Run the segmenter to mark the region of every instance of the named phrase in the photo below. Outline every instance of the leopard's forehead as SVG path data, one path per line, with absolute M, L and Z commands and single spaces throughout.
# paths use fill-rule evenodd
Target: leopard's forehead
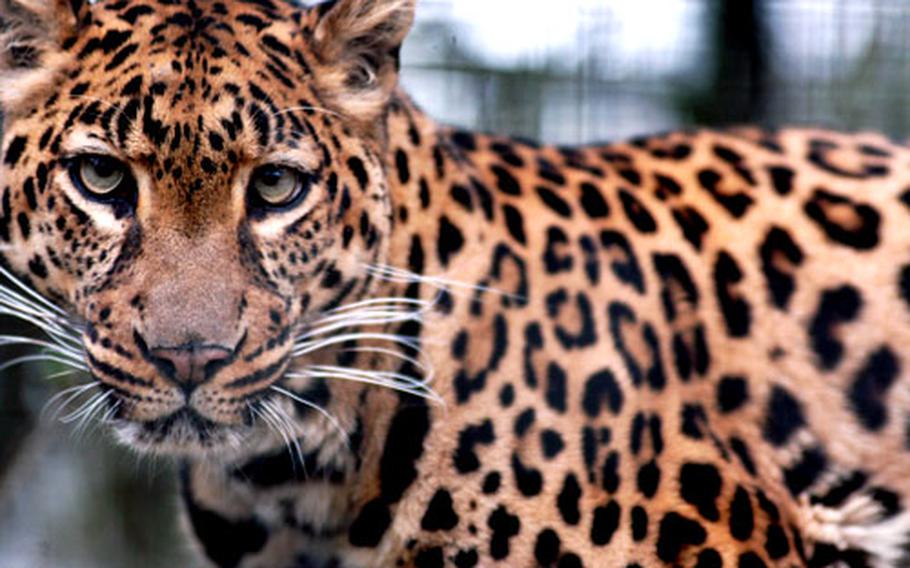
M 296 5 L 264 1 L 223 2 L 98 2 L 87 11 L 77 36 L 63 44 L 71 59 L 40 112 L 42 122 L 54 125 L 45 132 L 51 152 L 62 155 L 100 150 L 134 164 L 162 196 L 161 209 L 176 214 L 212 219 L 230 205 L 230 188 L 242 166 L 269 160 L 290 162 L 310 172 L 325 169 L 332 155 L 325 141 L 333 138 L 331 117 L 312 86 L 314 56 L 308 49 L 308 12 Z
M 81 22 L 80 58 L 97 51 L 112 58 L 106 70 L 111 71 L 129 63 L 134 52 L 148 58 L 159 55 L 192 54 L 205 57 L 222 65 L 241 65 L 246 59 L 269 58 L 269 53 L 298 59 L 298 63 L 307 66 L 286 42 L 300 35 L 311 33 L 306 17 L 307 8 L 292 2 L 261 0 L 252 1 L 240 0 L 179 2 L 167 0 L 102 0 L 92 4 Z M 280 71 L 289 71 L 284 62 L 272 59 Z
M 127 76 L 132 79 L 139 72 L 155 82 L 167 83 L 176 80 L 185 80 L 185 95 L 200 92 L 215 96 L 217 87 L 242 78 L 279 82 L 287 89 L 296 88 L 299 79 L 312 73 L 302 36 L 311 34 L 306 9 L 289 3 L 231 1 L 221 2 L 143 2 L 132 0 L 111 2 L 105 0 L 92 5 L 86 12 L 77 35 L 64 43 L 63 47 L 75 55 L 80 71 L 97 74 L 98 83 L 90 86 L 112 85 Z
M 229 2 L 201 3 L 160 2 L 154 7 L 144 2 L 101 2 L 93 6 L 78 36 L 64 45 L 73 58 L 56 101 L 75 101 L 82 112 L 73 124 L 90 124 L 96 116 L 115 144 L 124 147 L 129 141 L 131 118 L 140 118 L 142 131 L 151 147 L 143 149 L 154 154 L 166 143 L 179 147 L 183 132 L 208 120 L 220 123 L 228 137 L 242 126 L 234 113 L 246 110 L 254 115 L 258 146 L 266 146 L 273 136 L 266 115 L 285 109 L 292 104 L 315 107 L 315 96 L 308 85 L 313 73 L 303 36 L 310 33 L 302 10 L 289 4 L 268 2 Z M 301 135 L 306 127 L 290 115 L 276 119 L 278 130 L 287 123 Z M 117 122 L 103 119 L 114 116 L 118 105 L 124 111 Z M 273 133 L 280 141 L 291 133 Z

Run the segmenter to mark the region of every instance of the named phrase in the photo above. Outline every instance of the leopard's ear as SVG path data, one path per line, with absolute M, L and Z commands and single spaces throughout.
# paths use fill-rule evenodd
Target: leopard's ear
M 0 0 L 0 106 L 7 115 L 15 113 L 22 103 L 44 89 L 49 88 L 58 71 L 68 58 L 65 53 L 67 44 L 75 39 L 81 26 L 88 20 L 90 8 L 87 1 L 80 0 Z
M 372 121 L 381 114 L 397 84 L 400 47 L 414 20 L 415 0 L 334 0 L 314 7 L 315 19 L 312 42 L 318 65 L 315 71 L 317 84 L 321 95 L 340 112 L 356 120 Z

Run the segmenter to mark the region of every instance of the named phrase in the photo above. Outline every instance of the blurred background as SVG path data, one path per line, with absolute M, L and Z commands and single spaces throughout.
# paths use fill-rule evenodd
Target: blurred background
M 402 81 L 420 105 L 438 119 L 467 128 L 513 134 L 563 144 L 600 142 L 694 125 L 806 123 L 838 128 L 879 130 L 903 140 L 910 131 L 910 4 L 905 0 L 497 0 L 420 0 L 416 27 L 404 48 Z M 77 379 L 44 379 L 55 370 L 27 365 L 0 373 L 0 568 L 87 567 L 192 567 L 174 522 L 177 503 L 171 464 L 138 457 L 113 445 L 103 431 L 89 429 L 82 433 L 40 415 L 52 395 Z M 14 323 L 0 322 L 6 332 L 23 333 Z M 16 354 L 7 348 L 0 356 L 4 361 Z

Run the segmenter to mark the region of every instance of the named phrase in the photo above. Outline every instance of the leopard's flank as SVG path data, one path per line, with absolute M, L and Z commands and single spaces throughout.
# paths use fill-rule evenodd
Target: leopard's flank
M 898 566 L 910 562 L 910 150 L 876 135 L 807 130 L 685 131 L 598 147 L 558 148 L 442 127 L 423 114 L 397 86 L 399 50 L 413 19 L 414 0 L 338 0 L 309 8 L 284 0 L 0 0 L 0 102 L 4 115 L 0 168 L 0 250 L 9 282 L 0 292 L 0 308 L 44 329 L 46 356 L 84 372 L 84 381 L 66 394 L 72 421 L 102 420 L 130 448 L 180 460 L 184 525 L 204 562 L 223 568 L 555 566 L 622 567 Z

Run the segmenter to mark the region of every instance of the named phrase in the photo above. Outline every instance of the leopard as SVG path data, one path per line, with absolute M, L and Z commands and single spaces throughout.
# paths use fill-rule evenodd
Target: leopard
M 60 394 L 78 406 L 70 416 L 100 422 L 123 445 L 139 454 L 171 460 L 179 477 L 180 521 L 200 564 L 225 568 L 557 566 L 619 567 L 910 566 L 910 367 L 910 192 L 910 148 L 883 135 L 803 127 L 691 129 L 597 145 L 564 147 L 445 126 L 426 115 L 399 84 L 400 51 L 415 16 L 415 0 L 336 0 L 309 6 L 286 0 L 1 0 L 0 5 L 0 106 L 4 113 L 0 157 L 0 311 L 44 334 L 21 338 L 85 380 Z

